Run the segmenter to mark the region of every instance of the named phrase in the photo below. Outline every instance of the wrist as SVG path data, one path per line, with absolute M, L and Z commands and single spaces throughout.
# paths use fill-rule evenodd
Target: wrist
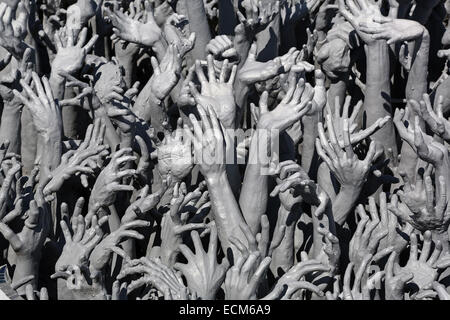
M 223 183 L 228 182 L 227 179 L 225 170 L 217 172 L 213 172 L 206 174 L 205 179 L 207 183 L 208 186 L 220 185 Z
M 370 50 L 379 50 L 384 48 L 387 47 L 387 42 L 384 40 L 377 40 L 370 42 L 366 43 L 366 45 L 369 51 L 368 53 L 369 54 L 371 53 Z
M 156 54 L 159 59 L 157 60 L 161 61 L 161 60 L 164 55 L 168 44 L 167 43 L 167 42 L 161 33 L 158 40 L 151 44 L 152 49 Z
M 61 129 L 59 128 L 52 128 L 38 133 L 40 137 L 44 147 L 46 147 L 49 152 L 50 150 L 53 154 L 57 154 L 61 155 L 62 149 L 62 136 Z
M 357 200 L 362 189 L 362 187 L 364 183 L 359 183 L 355 184 L 351 184 L 353 185 L 347 184 L 345 184 L 341 185 L 340 191 L 339 194 L 341 194 L 346 195 L 351 202 L 355 202 Z
M 54 64 L 52 67 L 50 75 L 50 79 L 59 83 L 63 83 L 65 80 L 65 78 L 60 74 L 64 72 L 64 69 Z

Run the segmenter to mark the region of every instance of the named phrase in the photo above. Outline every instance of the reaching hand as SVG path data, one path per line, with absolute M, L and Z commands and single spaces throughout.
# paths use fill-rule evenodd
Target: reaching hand
M 67 28 L 61 30 L 65 31 L 65 35 L 57 32 L 55 34 L 55 43 L 57 51 L 52 63 L 52 71 L 55 75 L 59 75 L 62 72 L 66 72 L 73 75 L 79 71 L 84 64 L 87 53 L 92 49 L 99 36 L 95 34 L 84 46 L 87 36 L 87 28 L 82 29 L 78 36 L 78 41 L 76 41 L 75 30 L 68 28 Z M 66 39 L 63 39 L 64 35 Z
M 182 244 L 178 247 L 189 263 L 185 264 L 177 263 L 174 267 L 182 272 L 186 279 L 189 287 L 196 292 L 198 296 L 205 300 L 214 299 L 217 291 L 223 283 L 227 271 L 229 267 L 229 262 L 224 258 L 220 265 L 217 261 L 217 231 L 214 223 L 210 225 L 211 230 L 208 250 L 206 253 L 203 247 L 197 231 L 192 231 L 191 235 L 195 250 L 194 254 L 186 245 Z
M 197 90 L 194 85 L 190 82 L 191 93 L 193 96 L 196 103 L 206 107 L 206 106 L 212 108 L 225 128 L 235 128 L 236 106 L 234 99 L 233 83 L 235 79 L 237 66 L 235 64 L 231 69 L 231 71 L 227 82 L 226 80 L 228 71 L 228 60 L 225 60 L 222 65 L 219 78 L 217 79 L 215 72 L 213 59 L 212 55 L 208 55 L 207 59 L 208 69 L 208 80 L 206 79 L 199 61 L 196 62 L 196 73 L 201 85 L 201 95 Z
M 152 7 L 148 1 L 144 1 L 145 10 L 141 14 L 132 18 L 125 13 L 115 9 L 112 11 L 109 9 L 106 11 L 114 27 L 113 32 L 120 38 L 126 41 L 136 43 L 144 46 L 151 47 L 157 42 L 161 40 L 163 36 L 160 28 L 156 23 Z

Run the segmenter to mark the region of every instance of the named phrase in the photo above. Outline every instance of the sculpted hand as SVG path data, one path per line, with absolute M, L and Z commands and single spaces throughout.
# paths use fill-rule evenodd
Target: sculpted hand
M 415 40 L 423 35 L 426 30 L 421 24 L 413 20 L 399 19 L 394 19 L 387 17 L 380 16 L 378 17 L 374 17 L 369 23 L 365 22 L 359 22 L 359 30 L 367 34 L 371 34 L 373 39 L 378 40 L 387 40 L 388 45 L 399 42 L 410 41 Z
M 104 268 L 109 261 L 111 254 L 120 243 L 127 239 L 134 239 L 141 240 L 145 237 L 137 231 L 129 229 L 132 229 L 150 226 L 150 222 L 141 220 L 136 220 L 134 221 L 128 222 L 120 225 L 120 227 L 105 237 L 95 247 L 92 252 L 89 258 L 90 263 L 93 269 L 100 271 Z
M 175 184 L 173 193 L 173 197 L 170 202 L 170 207 L 169 214 L 164 214 L 161 224 L 161 259 L 166 265 L 171 266 L 175 264 L 177 256 L 179 252 L 179 245 L 182 244 L 183 236 L 185 232 L 200 229 L 205 229 L 208 225 L 204 223 L 195 223 L 197 217 L 205 214 L 204 211 L 209 212 L 210 202 L 203 203 L 208 195 L 207 190 L 203 194 L 201 191 L 206 184 L 202 183 L 194 192 L 187 193 L 185 182 Z M 192 217 L 189 216 L 193 213 Z
M 163 35 L 161 30 L 155 20 L 152 7 L 148 0 L 144 2 L 145 9 L 144 16 L 140 16 L 132 18 L 125 13 L 118 10 L 113 10 L 107 9 L 106 11 L 113 25 L 113 31 L 117 36 L 126 41 L 136 43 L 145 46 L 150 47 L 162 39 Z
M 132 191 L 134 190 L 133 186 L 121 184 L 122 179 L 134 175 L 136 170 L 132 169 L 124 169 L 123 167 L 126 162 L 136 160 L 136 156 L 126 155 L 131 152 L 131 148 L 124 148 L 114 153 L 109 163 L 100 173 L 93 187 L 89 201 L 89 212 L 86 217 L 86 221 L 89 222 L 91 216 L 97 212 L 102 207 L 106 207 L 114 203 L 118 192 L 123 191 Z
M 344 16 L 347 21 L 350 22 L 355 29 L 361 39 L 368 45 L 374 44 L 376 40 L 369 34 L 364 31 L 368 28 L 372 28 L 377 26 L 376 21 L 382 17 L 380 11 L 379 4 L 376 3 L 370 0 L 339 0 L 339 9 L 340 13 Z M 360 27 L 363 23 L 364 28 Z
M 257 292 L 259 287 L 264 279 L 265 274 L 270 265 L 271 259 L 270 257 L 265 257 L 258 265 L 258 261 L 260 260 L 258 252 L 252 252 L 246 259 L 242 256 L 237 260 L 236 264 L 231 267 L 227 272 L 224 284 L 225 296 L 226 300 L 257 300 Z
M 54 192 L 56 192 L 60 189 L 64 182 L 74 175 L 79 173 L 86 174 L 93 174 L 99 163 L 103 157 L 109 154 L 106 145 L 99 144 L 98 135 L 103 139 L 105 127 L 100 125 L 100 119 L 96 119 L 96 125 L 89 125 L 87 130 L 85 139 L 80 145 L 77 150 L 71 150 L 62 155 L 60 164 L 56 169 L 51 172 L 52 178 L 44 190 L 44 195 L 47 196 Z
M 177 83 L 179 79 L 181 70 L 181 57 L 175 45 L 170 45 L 167 50 L 160 64 L 155 57 L 151 57 L 151 61 L 154 73 L 150 79 L 152 92 L 157 99 L 162 100 L 167 97 L 173 88 Z
M 206 79 L 199 61 L 196 62 L 196 73 L 201 85 L 201 95 L 197 90 L 194 85 L 190 82 L 191 93 L 193 96 L 196 103 L 205 107 L 209 107 L 213 109 L 217 115 L 219 120 L 223 124 L 225 128 L 235 128 L 236 106 L 234 96 L 233 84 L 235 79 L 237 66 L 235 65 L 231 68 L 231 72 L 226 82 L 228 70 L 228 59 L 223 62 L 219 78 L 217 79 L 215 72 L 213 59 L 212 55 L 208 55 L 207 59 L 208 67 L 208 80 Z
M 364 160 L 359 160 L 353 150 L 350 139 L 349 123 L 344 118 L 343 135 L 345 148 L 339 146 L 333 123 L 330 114 L 326 116 L 327 121 L 329 141 L 325 135 L 322 122 L 318 123 L 319 138 L 316 139 L 316 149 L 318 154 L 325 162 L 338 181 L 341 185 L 361 187 L 365 182 L 369 173 L 371 165 L 375 157 L 375 143 L 371 142 L 369 149 Z
M 62 126 L 61 111 L 54 98 L 48 79 L 44 76 L 40 79 L 38 75 L 33 71 L 32 76 L 34 86 L 34 90 L 22 79 L 20 82 L 23 90 L 20 94 L 15 88 L 13 92 L 31 112 L 34 124 L 38 133 L 43 134 L 49 131 L 56 131 L 60 131 Z M 37 94 L 33 91 L 36 89 Z
M 68 28 L 62 29 L 65 33 L 65 40 L 62 34 L 58 32 L 55 33 L 55 43 L 57 52 L 52 62 L 52 72 L 57 75 L 61 72 L 66 72 L 73 75 L 79 71 L 85 62 L 86 55 L 93 47 L 98 38 L 98 35 L 94 35 L 84 46 L 87 36 L 87 28 L 82 29 L 78 36 L 78 42 L 75 36 L 75 30 Z
M 397 274 L 394 270 L 394 264 L 397 257 L 397 252 L 393 251 L 391 254 L 385 267 L 385 300 L 404 300 L 404 292 L 406 283 L 411 281 L 414 276 L 412 273 L 403 272 L 399 272 Z
M 103 236 L 102 225 L 106 223 L 108 219 L 106 216 L 98 220 L 97 216 L 93 216 L 90 229 L 86 227 L 84 218 L 81 214 L 85 202 L 84 198 L 79 198 L 76 203 L 73 213 L 70 219 L 71 231 L 69 228 L 65 220 L 60 221 L 61 230 L 63 234 L 65 242 L 62 252 L 56 263 L 55 268 L 55 272 L 65 272 L 71 265 L 84 266 L 88 266 L 89 262 L 88 260 L 91 253 L 94 248 L 101 240 Z M 61 203 L 61 213 L 64 217 L 69 218 L 69 211 L 67 203 Z
M 171 133 L 166 131 L 163 141 L 156 144 L 158 162 L 157 167 L 159 172 L 162 177 L 166 177 L 169 175 L 173 178 L 175 182 L 182 181 L 190 172 L 194 163 L 191 148 L 191 141 L 184 135 L 186 132 L 182 128 L 182 118 L 178 119 L 177 129 Z
M 312 102 L 314 91 L 305 92 L 305 86 L 303 78 L 297 82 L 293 79 L 289 84 L 289 88 L 284 97 L 275 109 L 268 111 L 268 94 L 266 91 L 261 95 L 259 103 L 260 113 L 260 117 L 257 126 L 259 128 L 283 131 L 293 124 L 308 112 L 312 106 Z
M 214 299 L 217 291 L 223 283 L 227 271 L 229 267 L 229 263 L 225 257 L 222 261 L 220 265 L 217 261 L 217 231 L 214 223 L 209 225 L 211 229 L 208 251 L 206 253 L 203 247 L 197 231 L 192 231 L 191 234 L 195 249 L 195 253 L 194 254 L 186 245 L 182 244 L 178 247 L 182 253 L 186 258 L 188 262 L 187 264 L 176 263 L 174 267 L 182 272 L 186 279 L 189 287 L 191 290 L 195 291 L 200 298 L 204 300 Z

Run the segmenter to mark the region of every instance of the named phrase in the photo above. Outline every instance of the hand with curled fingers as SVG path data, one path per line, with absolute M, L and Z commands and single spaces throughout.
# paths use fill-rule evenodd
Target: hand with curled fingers
M 161 188 L 153 193 L 149 194 L 149 184 L 140 190 L 134 202 L 129 205 L 121 219 L 121 223 L 131 222 L 138 218 L 144 220 L 149 220 L 149 215 L 157 206 L 161 199 L 163 195 L 166 191 L 168 186 L 166 181 L 163 181 Z
M 380 287 L 381 280 L 384 275 L 384 271 L 377 271 L 374 275 L 369 276 L 369 270 L 370 264 L 372 260 L 372 254 L 368 253 L 364 257 L 361 263 L 357 269 L 355 273 L 353 285 L 351 285 L 351 275 L 355 268 L 355 264 L 352 262 L 349 263 L 346 269 L 343 281 L 343 289 L 342 296 L 343 300 L 371 300 L 371 290 L 378 290 L 377 286 Z
M 370 219 L 361 203 L 356 210 L 360 218 L 357 227 L 349 244 L 349 259 L 354 264 L 356 269 L 359 269 L 365 258 L 368 254 L 373 255 L 372 261 L 377 261 L 388 254 L 393 251 L 394 247 L 388 247 L 382 250 L 376 250 L 379 246 L 380 240 L 386 237 L 388 233 L 388 230 L 383 228 L 376 228 L 380 223 L 380 218 L 379 218 L 374 198 L 369 196 Z
M 314 258 L 320 261 L 326 265 L 330 266 L 330 270 L 331 274 L 336 274 L 339 270 L 339 263 L 341 252 L 339 238 L 329 230 L 326 228 L 319 226 L 317 232 L 321 235 L 322 239 L 322 247 L 320 253 Z
M 330 267 L 325 265 L 314 259 L 305 259 L 306 252 L 302 252 L 303 259 L 287 271 L 284 275 L 279 278 L 271 292 L 265 297 L 263 299 L 273 300 L 274 299 L 289 299 L 300 290 L 303 292 L 310 291 L 320 296 L 325 295 L 316 285 L 304 279 L 309 274 L 315 272 L 326 272 L 330 270 Z
M 66 287 L 70 293 L 70 300 L 107 300 L 107 294 L 102 277 L 102 275 L 95 272 L 91 272 L 86 266 L 71 265 L 67 267 L 65 272 L 55 274 L 55 277 L 61 278 L 65 280 Z
M 26 8 L 24 3 L 20 2 L 15 10 L 5 2 L 4 2 L 0 4 L 0 45 L 6 49 L 18 59 L 21 57 L 28 46 L 24 41 L 24 39 L 27 34 L 27 24 L 29 16 L 29 13 Z
M 400 254 L 406 247 L 409 240 L 409 236 L 413 230 L 413 228 L 408 222 L 403 228 L 400 224 L 396 215 L 389 211 L 388 206 L 386 193 L 381 192 L 379 196 L 379 207 L 378 212 L 380 217 L 380 221 L 373 231 L 376 234 L 383 234 L 387 229 L 387 235 L 379 240 L 378 251 L 381 252 L 384 250 L 392 247 L 394 251 Z M 371 196 L 369 199 L 369 210 L 375 212 L 377 211 L 375 201 Z M 391 203 L 395 203 L 395 197 L 391 196 Z
M 395 271 L 395 263 L 398 255 L 395 251 L 390 254 L 389 258 L 385 267 L 385 300 L 404 300 L 405 296 L 405 287 L 406 283 L 411 281 L 414 276 L 412 273 Z
M 150 227 L 150 222 L 141 220 L 136 220 L 121 224 L 118 229 L 117 229 L 106 236 L 97 244 L 91 253 L 89 259 L 91 268 L 100 272 L 108 263 L 111 257 L 111 253 L 115 252 L 114 250 L 119 244 L 127 239 L 134 239 L 141 240 L 145 237 L 142 234 L 135 230 L 129 230 L 132 229 L 146 227 Z
M 308 175 L 303 168 L 292 160 L 287 160 L 280 163 L 274 171 L 277 175 L 276 179 L 277 185 L 269 196 L 273 197 L 279 195 L 281 203 L 286 210 L 291 210 L 294 204 L 303 202 L 304 201 L 309 204 L 317 206 L 321 204 L 323 199 L 326 203 L 326 198 L 328 197 L 314 181 L 310 179 Z
M 216 71 L 221 70 L 221 65 L 227 58 L 229 63 L 234 64 L 239 62 L 239 54 L 235 48 L 233 43 L 229 36 L 225 35 L 219 35 L 214 38 L 210 40 L 210 41 L 206 47 L 207 52 L 213 55 L 214 60 L 214 64 Z
M 161 222 L 161 244 L 160 255 L 162 260 L 166 265 L 171 266 L 175 264 L 179 251 L 179 245 L 182 244 L 185 232 L 194 230 L 205 229 L 209 226 L 202 222 L 195 222 L 198 215 L 204 215 L 203 211 L 209 210 L 210 203 L 205 201 L 205 193 L 207 195 L 207 191 L 201 192 L 205 185 L 203 182 L 199 187 L 192 192 L 187 193 L 185 182 L 181 183 L 176 183 L 173 192 L 173 196 L 170 202 L 170 207 L 169 212 L 164 215 Z
M 305 61 L 299 60 L 300 51 L 292 47 L 286 54 L 265 62 L 256 61 L 257 51 L 257 46 L 255 42 L 250 48 L 249 53 L 245 62 L 239 70 L 238 75 L 239 80 L 247 85 L 251 85 L 260 82 L 272 79 L 283 73 L 288 73 L 292 70 L 299 71 L 310 71 L 314 70 L 314 67 Z
M 99 128 L 98 121 L 96 121 L 97 125 L 90 125 L 87 130 L 85 139 L 76 150 L 71 150 L 62 155 L 61 162 L 57 168 L 51 172 L 52 178 L 44 190 L 44 194 L 48 196 L 55 192 L 57 192 L 68 179 L 77 174 L 94 174 L 94 169 L 96 169 L 100 160 L 109 153 L 107 146 L 98 141 L 97 135 L 104 136 L 105 126 Z M 87 180 L 83 183 L 87 186 Z M 98 133 L 98 130 L 102 131 L 103 133 Z
M 303 117 L 312 108 L 312 100 L 314 95 L 314 91 L 305 92 L 305 83 L 303 79 L 297 82 L 293 77 L 289 84 L 289 88 L 284 97 L 281 101 L 273 110 L 269 111 L 268 104 L 268 95 L 267 91 L 263 92 L 259 100 L 260 116 L 257 124 L 257 128 L 260 129 L 284 131 L 295 122 Z
M 85 219 L 89 221 L 90 217 L 97 212 L 100 208 L 109 206 L 114 203 L 118 192 L 125 191 L 132 191 L 134 190 L 133 186 L 122 184 L 122 179 L 128 177 L 135 175 L 135 169 L 124 169 L 124 166 L 127 162 L 136 160 L 136 156 L 130 155 L 132 148 L 122 148 L 113 154 L 109 163 L 100 173 L 92 189 L 91 195 L 89 199 L 89 212 Z
M 371 34 L 373 39 L 378 40 L 382 39 L 387 41 L 388 45 L 399 42 L 412 41 L 420 37 L 426 32 L 427 32 L 423 25 L 416 21 L 405 19 L 395 19 L 388 17 L 381 16 L 379 17 L 374 17 L 370 22 L 359 22 L 359 29 L 366 34 Z
M 450 140 L 450 122 L 444 117 L 443 112 L 443 96 L 439 96 L 434 110 L 430 100 L 430 96 L 428 94 L 424 94 L 421 101 L 412 100 L 411 98 L 409 106 L 425 121 L 433 132 L 441 137 L 448 143 Z
M 244 34 L 248 37 L 251 38 L 258 33 L 267 28 L 268 25 L 276 18 L 280 11 L 280 4 L 279 0 L 274 3 L 269 2 L 267 6 L 263 9 L 264 4 L 260 1 L 256 0 L 246 0 L 242 2 L 242 6 L 245 11 L 245 16 L 235 5 L 235 9 L 239 22 L 234 32 Z
M 258 253 L 256 263 L 259 263 L 263 259 L 267 257 L 271 257 L 274 250 L 279 246 L 285 235 L 286 227 L 283 223 L 279 224 L 275 230 L 274 230 L 272 239 L 270 239 L 270 224 L 267 215 L 261 215 L 261 231 L 254 236 L 249 226 L 244 223 L 239 226 L 247 241 L 246 245 L 236 237 L 232 236 L 229 239 L 230 243 L 237 248 L 240 255 L 246 259 L 251 253 Z M 240 257 L 235 257 L 233 258 L 237 259 Z
M 411 225 L 418 230 L 424 232 L 429 230 L 435 234 L 441 234 L 446 233 L 450 222 L 450 215 L 447 208 L 448 201 L 447 198 L 447 185 L 443 176 L 438 176 L 438 185 L 434 188 L 432 179 L 430 175 L 430 170 L 426 170 L 423 181 L 419 173 L 416 178 L 416 182 L 413 190 L 409 189 L 407 183 L 403 192 L 399 191 L 398 193 L 402 202 L 407 207 L 401 206 L 388 205 L 388 209 L 401 219 Z M 419 194 L 422 198 L 414 198 L 414 194 Z
M 127 287 L 127 293 L 130 293 L 143 286 L 149 285 L 156 288 L 160 294 L 166 295 L 167 290 L 173 300 L 183 299 L 183 293 L 187 288 L 185 287 L 181 278 L 172 268 L 167 266 L 158 258 L 154 259 L 145 257 L 141 257 L 140 259 L 131 260 L 126 263 L 117 277 L 118 280 L 122 280 L 132 275 L 139 274 L 140 277 L 130 282 Z
M 339 10 L 343 17 L 344 16 L 347 21 L 350 22 L 355 29 L 361 39 L 369 46 L 375 43 L 376 41 L 372 35 L 365 32 L 368 28 L 372 28 L 377 26 L 375 21 L 379 21 L 384 18 L 381 14 L 380 9 L 380 3 L 377 3 L 371 0 L 339 0 Z
M 409 106 L 404 109 L 396 109 L 394 116 L 394 123 L 401 138 L 410 145 L 412 149 L 416 152 L 419 158 L 434 165 L 437 169 L 443 167 L 447 166 L 448 160 L 448 153 L 444 145 L 432 137 L 423 132 L 420 126 L 420 117 L 416 115 L 414 118 L 414 124 L 407 122 L 410 112 Z M 405 122 L 409 124 L 407 128 Z M 410 106 L 413 103 L 409 102 Z
M 189 114 L 189 118 L 193 127 L 193 134 L 188 126 L 184 123 L 184 133 L 186 133 L 189 143 L 193 143 L 194 155 L 194 162 L 199 164 L 201 172 L 206 179 L 217 177 L 225 172 L 226 158 L 226 151 L 225 140 L 221 124 L 215 111 L 212 107 L 199 105 L 198 103 L 197 108 L 201 118 L 201 124 L 193 114 Z M 208 110 L 208 114 L 205 109 L 206 107 Z

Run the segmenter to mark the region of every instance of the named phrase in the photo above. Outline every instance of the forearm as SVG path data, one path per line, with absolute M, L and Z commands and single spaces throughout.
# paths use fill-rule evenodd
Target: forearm
M 7 104 L 9 102 L 5 102 L 1 118 L 0 135 L 0 142 L 9 141 L 9 145 L 8 152 L 19 154 L 21 153 L 21 112 L 21 108 L 13 107 L 15 108 L 9 108 Z
M 366 87 L 364 107 L 367 122 L 366 125 L 368 127 L 376 122 L 379 118 L 383 118 L 387 116 L 392 116 L 390 100 L 389 61 L 389 50 L 386 43 L 383 39 L 382 41 L 377 41 L 367 46 L 366 54 L 367 58 Z M 383 128 L 379 129 L 376 133 L 372 134 L 371 139 L 377 142 L 378 148 L 384 146 L 384 150 L 391 149 L 394 157 L 397 157 L 397 148 L 395 138 L 395 133 L 392 120 L 389 120 Z
M 127 56 L 125 57 L 121 56 L 117 56 L 119 63 L 123 68 L 124 69 L 124 73 L 123 78 L 126 84 L 127 88 L 131 88 L 133 84 L 133 80 L 135 72 L 135 66 L 136 66 L 134 57 Z M 116 46 L 118 45 L 122 45 L 120 44 L 116 44 Z
M 189 23 L 190 33 L 195 32 L 196 36 L 196 40 L 193 48 L 189 54 L 193 61 L 200 59 L 205 59 L 206 55 L 206 51 L 205 49 L 207 45 L 211 39 L 211 34 L 203 2 L 203 0 L 189 0 L 186 6 L 187 15 Z
M 285 227 L 285 233 L 283 238 L 279 246 L 275 248 L 272 254 L 272 258 L 271 267 L 272 273 L 276 275 L 278 273 L 278 269 L 281 268 L 285 272 L 289 270 L 294 264 L 294 237 L 296 225 L 298 220 L 292 221 L 288 221 L 289 217 L 295 214 L 286 210 L 281 204 L 278 214 L 277 222 L 274 231 L 280 230 L 280 227 L 284 225 Z
M 78 135 L 78 122 L 79 106 L 66 106 L 61 109 L 62 117 L 63 124 L 64 136 L 71 139 L 76 139 Z M 64 93 L 64 99 L 70 99 L 75 97 L 76 95 L 72 88 L 67 88 Z
M 24 108 L 22 114 L 21 121 L 21 125 L 22 129 L 20 135 L 21 133 L 21 142 L 20 153 L 22 158 L 23 168 L 23 175 L 29 175 L 34 167 L 37 150 L 37 137 L 36 130 L 33 123 L 32 118 L 31 112 L 28 108 Z
M 31 284 L 36 291 L 37 287 L 39 266 L 39 258 L 33 257 L 29 257 L 17 255 L 16 262 L 15 260 L 16 265 L 11 283 L 13 287 L 17 285 L 22 280 L 30 276 L 34 276 L 34 278 L 25 284 L 22 285 L 15 290 L 20 294 L 25 294 L 25 285 Z
M 37 143 L 41 145 L 40 166 L 40 171 L 43 177 L 48 176 L 60 163 L 62 152 L 62 138 L 60 130 L 56 128 L 56 130 L 46 132 L 46 133 L 39 135 Z
M 158 61 L 161 62 L 164 56 L 168 45 L 167 42 L 164 37 L 161 37 L 158 41 L 153 44 L 152 49 L 156 56 Z
M 59 72 L 58 70 L 54 70 L 52 69 L 49 80 L 50 86 L 52 90 L 53 95 L 55 99 L 61 100 L 64 98 L 65 88 L 65 78 L 60 76 L 58 73 Z
M 223 172 L 217 176 L 211 177 L 207 177 L 206 180 L 211 202 L 213 216 L 217 227 L 218 237 L 222 246 L 223 252 L 227 252 L 228 248 L 231 248 L 233 252 L 233 256 L 237 259 L 240 255 L 239 251 L 229 242 L 229 237 L 233 236 L 240 240 L 240 241 L 246 245 L 247 241 L 239 226 L 245 223 L 244 219 L 241 214 L 237 203 L 234 197 L 225 172 Z
M 314 177 L 318 167 L 312 172 L 313 159 L 315 152 L 315 141 L 318 135 L 318 121 L 319 123 L 318 115 L 314 116 L 306 116 L 302 118 L 303 130 L 302 152 L 301 155 L 301 165 L 307 173 L 312 173 Z
M 361 191 L 362 187 L 352 186 L 341 186 L 340 192 L 337 195 L 335 199 L 332 203 L 332 210 L 335 223 L 340 226 L 343 226 L 349 214 L 355 205 Z
M 344 103 L 346 96 L 347 85 L 348 77 L 348 73 L 337 79 L 333 79 L 331 82 L 329 89 L 327 93 L 327 102 L 330 106 L 333 113 L 334 112 L 336 107 L 336 97 L 339 97 L 339 103 L 338 107 L 344 104 Z
M 429 34 L 425 27 L 423 30 L 423 35 L 415 41 L 415 52 L 411 55 L 415 57 L 409 74 L 405 92 L 405 96 L 407 100 L 413 99 L 421 102 L 423 94 L 427 92 L 427 86 L 428 66 L 430 39 Z M 418 157 L 413 148 L 407 143 L 402 143 L 401 153 L 402 157 L 400 163 L 399 168 L 407 174 L 407 176 L 413 179 L 416 173 L 416 168 Z M 412 123 L 414 122 L 415 113 L 413 109 L 410 108 L 410 116 L 408 120 Z M 420 118 L 420 124 L 423 131 L 425 128 L 424 119 Z
M 121 143 L 120 142 L 120 138 L 115 129 L 110 119 L 105 113 L 103 109 L 97 109 L 94 116 L 97 118 L 102 118 L 103 123 L 105 124 L 105 140 L 106 142 L 109 146 L 111 150 L 115 150 L 116 146 Z
M 121 149 L 124 148 L 132 148 L 132 144 L 134 139 L 134 134 L 129 132 L 127 133 L 120 132 L 119 134 L 120 138 L 120 145 Z M 131 163 L 132 162 L 129 162 L 125 165 L 129 167 L 130 167 Z
M 263 152 L 268 149 L 263 145 L 266 144 L 264 134 L 260 136 L 260 130 L 257 129 L 253 135 L 250 147 L 248 163 L 246 168 L 240 195 L 239 202 L 245 220 L 255 236 L 259 232 L 261 217 L 266 211 L 268 198 L 268 176 L 262 172 L 268 169 L 270 160 L 267 156 L 263 157 Z
M 239 124 L 242 122 L 242 118 L 245 112 L 244 112 L 247 107 L 247 98 L 249 91 L 249 86 L 241 81 L 239 79 L 239 70 L 244 64 L 248 56 L 249 51 L 252 43 L 253 35 L 245 33 L 241 29 L 241 32 L 237 32 L 234 38 L 234 46 L 239 56 L 239 61 L 237 69 L 238 75 L 233 85 L 235 94 L 235 100 L 237 107 L 236 119 L 236 123 Z

